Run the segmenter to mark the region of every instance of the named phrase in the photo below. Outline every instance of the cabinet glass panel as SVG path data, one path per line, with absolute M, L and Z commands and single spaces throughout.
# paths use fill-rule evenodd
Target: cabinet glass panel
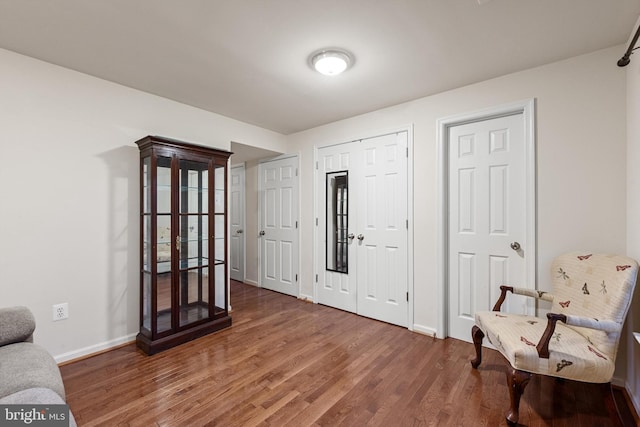
M 214 220 L 214 246 L 215 254 L 214 252 L 215 263 L 224 262 L 225 260 L 225 217 L 222 215 L 215 215 Z
M 180 188 L 180 200 L 179 204 L 181 213 L 208 213 L 208 163 L 184 160 L 180 160 L 179 184 Z
M 209 280 L 208 273 L 208 268 L 197 268 L 180 272 L 180 327 L 209 317 L 208 298 L 208 284 Z
M 225 213 L 225 172 L 226 168 L 223 166 L 216 165 L 214 172 L 214 183 L 215 187 L 214 196 L 215 196 L 214 205 L 215 213 Z
M 185 269 L 200 266 L 205 266 L 209 265 L 208 215 L 180 215 L 180 227 L 181 233 L 179 237 L 180 245 L 180 269 Z
M 142 317 L 143 321 L 142 322 L 143 327 L 150 331 L 151 331 L 151 315 L 152 309 L 151 305 L 152 301 L 151 284 L 151 274 L 148 272 L 143 272 L 142 277 L 142 311 L 143 309 Z
M 214 266 L 215 276 L 215 283 L 214 296 L 215 300 L 214 315 L 225 312 L 227 304 L 226 303 L 226 268 L 225 264 L 218 264 Z
M 142 217 L 142 270 L 145 272 L 151 272 L 151 250 L 152 246 L 151 241 L 151 216 L 148 214 L 144 214 Z
M 157 216 L 157 232 L 156 236 L 157 238 L 156 249 L 157 273 L 171 273 L 171 263 L 173 243 L 171 237 L 171 215 L 167 214 Z
M 172 276 L 171 263 L 172 257 L 171 218 L 171 214 L 162 214 L 157 216 L 156 250 L 157 292 L 157 332 L 162 332 L 171 329 L 171 288 Z
M 171 158 L 165 157 L 158 157 L 157 160 L 157 177 L 156 175 L 157 183 L 156 185 L 157 189 L 157 213 L 171 213 Z
M 157 331 L 158 333 L 172 329 L 171 328 L 171 277 L 171 273 L 162 273 L 158 272 L 157 279 Z
M 146 157 L 142 159 L 142 199 L 142 212 L 147 214 L 151 213 L 151 191 L 152 187 L 151 180 L 151 157 Z

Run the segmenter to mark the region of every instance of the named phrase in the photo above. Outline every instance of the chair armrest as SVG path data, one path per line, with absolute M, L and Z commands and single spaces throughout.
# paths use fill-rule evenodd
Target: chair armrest
M 521 295 L 552 302 L 555 296 L 547 292 L 515 287 L 504 285 L 500 286 L 501 294 L 493 308 L 493 311 L 500 311 L 502 303 L 506 300 L 506 293 L 509 291 L 514 294 Z
M 621 330 L 622 325 L 612 320 L 600 320 L 583 316 L 567 315 L 552 313 L 547 313 L 548 323 L 546 328 L 536 348 L 540 358 L 549 358 L 549 342 L 555 330 L 556 322 L 559 320 L 568 325 L 582 327 L 599 330 L 607 332 L 616 332 Z
M 559 320 L 566 323 L 567 317 L 566 315 L 553 313 L 547 313 L 548 322 L 547 326 L 539 342 L 536 347 L 539 357 L 549 359 L 549 342 L 552 337 L 555 330 L 556 322 Z
M 25 307 L 9 307 L 0 309 L 0 346 L 2 346 L 18 342 L 28 341 L 32 341 L 32 335 L 35 329 L 35 318 L 29 309 Z
M 621 330 L 623 325 L 612 320 L 601 320 L 593 318 L 583 317 L 585 316 L 566 315 L 566 324 L 571 326 L 586 327 L 584 328 L 594 329 L 606 332 L 617 332 Z

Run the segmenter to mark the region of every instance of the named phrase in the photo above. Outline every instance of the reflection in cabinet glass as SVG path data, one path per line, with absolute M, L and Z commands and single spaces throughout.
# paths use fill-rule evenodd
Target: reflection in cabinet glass
M 226 210 L 227 190 L 227 164 L 231 153 L 160 137 L 148 136 L 136 142 L 140 150 L 141 166 L 141 276 L 140 331 L 136 339 L 138 347 L 149 355 L 232 325 L 228 312 L 228 283 L 226 259 L 227 225 Z

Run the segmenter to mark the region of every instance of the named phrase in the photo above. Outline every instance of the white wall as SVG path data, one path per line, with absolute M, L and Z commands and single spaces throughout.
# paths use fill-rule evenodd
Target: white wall
M 538 289 L 549 290 L 549 269 L 552 258 L 565 251 L 582 249 L 592 251 L 626 253 L 626 186 L 625 75 L 616 65 L 622 47 L 616 47 L 487 81 L 298 133 L 288 137 L 289 152 L 299 151 L 301 164 L 301 244 L 306 246 L 301 249 L 301 295 L 313 296 L 313 159 L 313 147 L 375 135 L 377 131 L 397 128 L 409 124 L 414 124 L 414 255 L 414 326 L 421 331 L 435 331 L 442 310 L 436 298 L 437 280 L 437 180 L 436 121 L 440 118 L 530 98 L 537 99 L 538 229 Z
M 0 275 L 1 306 L 26 305 L 35 313 L 37 324 L 35 341 L 45 347 L 61 361 L 76 357 L 131 339 L 139 330 L 139 153 L 134 141 L 149 134 L 166 136 L 229 150 L 231 140 L 282 152 L 286 141 L 283 135 L 10 52 L 0 49 L 0 138 L 2 158 L 0 165 Z M 52 304 L 69 302 L 70 319 L 52 323 Z
M 627 99 L 627 178 L 627 254 L 637 260 L 640 260 L 640 169 L 638 165 L 640 165 L 640 55 L 637 53 L 631 56 L 632 61 L 626 68 Z M 640 331 L 640 285 L 636 285 L 635 294 L 627 320 L 625 330 L 626 343 L 620 350 L 620 358 L 626 361 L 626 386 L 637 411 L 640 414 L 640 346 L 633 337 L 632 331 Z M 618 52 L 620 57 L 627 45 Z M 640 25 L 639 18 L 636 28 Z

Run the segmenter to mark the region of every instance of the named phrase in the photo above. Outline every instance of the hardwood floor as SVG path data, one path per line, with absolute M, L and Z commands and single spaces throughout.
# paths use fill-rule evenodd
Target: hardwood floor
M 506 361 L 495 351 L 485 349 L 479 370 L 472 369 L 469 362 L 474 354 L 473 345 L 453 339 L 438 340 L 394 326 L 236 282 L 231 282 L 233 327 L 152 356 L 146 356 L 132 344 L 61 367 L 69 405 L 80 426 L 106 425 L 157 426 L 268 426 L 344 425 L 349 426 L 506 426 L 503 416 L 509 402 L 505 376 Z M 520 408 L 520 423 L 530 426 L 613 426 L 607 414 L 599 386 L 534 376 L 525 391 Z M 624 412 L 626 422 L 636 423 Z

